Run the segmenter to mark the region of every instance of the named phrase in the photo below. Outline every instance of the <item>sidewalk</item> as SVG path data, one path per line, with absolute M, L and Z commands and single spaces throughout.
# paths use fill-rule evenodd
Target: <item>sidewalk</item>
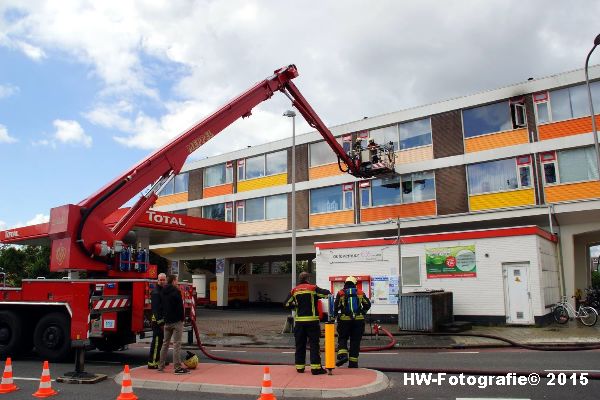
M 164 373 L 142 367 L 135 368 L 131 370 L 132 383 L 134 388 L 144 388 L 177 391 L 190 391 L 214 393 L 256 395 L 260 395 L 263 376 L 263 366 L 231 364 L 200 363 L 196 370 L 192 370 L 190 374 L 182 375 L 174 375 L 172 367 L 167 367 Z M 341 368 L 335 370 L 333 375 L 323 375 L 313 376 L 308 369 L 304 374 L 298 374 L 292 366 L 270 366 L 270 372 L 274 396 L 293 397 L 318 398 L 352 397 L 366 395 L 386 389 L 390 383 L 386 375 L 380 372 L 361 368 L 355 369 Z M 115 379 L 117 383 L 121 384 L 123 374 L 119 374 Z

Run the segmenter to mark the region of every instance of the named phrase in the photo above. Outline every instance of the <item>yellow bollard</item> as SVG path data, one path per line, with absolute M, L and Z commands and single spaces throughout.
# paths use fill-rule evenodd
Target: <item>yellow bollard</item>
M 335 337 L 334 333 L 335 325 L 333 322 L 327 322 L 325 325 L 325 368 L 329 371 L 329 375 L 331 375 L 332 371 L 335 367 Z

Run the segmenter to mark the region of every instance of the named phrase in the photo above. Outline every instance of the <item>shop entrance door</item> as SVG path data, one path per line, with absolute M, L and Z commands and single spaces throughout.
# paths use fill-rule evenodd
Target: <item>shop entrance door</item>
M 505 299 L 506 321 L 510 324 L 534 324 L 531 308 L 531 296 L 528 283 L 528 277 L 529 263 L 503 263 L 503 271 L 505 294 Z

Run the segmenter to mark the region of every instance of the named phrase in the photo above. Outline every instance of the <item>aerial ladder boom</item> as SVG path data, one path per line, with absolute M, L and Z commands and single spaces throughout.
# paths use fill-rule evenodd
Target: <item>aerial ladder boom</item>
M 361 165 L 360 157 L 348 155 L 343 149 L 291 80 L 298 76 L 298 71 L 293 64 L 275 71 L 273 75 L 260 82 L 184 133 L 87 198 L 76 205 L 71 204 L 53 208 L 50 214 L 49 236 L 52 242 L 50 271 L 60 271 L 69 269 L 93 271 L 105 271 L 110 259 L 121 250 L 123 238 L 139 218 L 143 214 L 153 205 L 163 187 L 180 172 L 188 156 L 228 126 L 241 117 L 249 117 L 255 106 L 271 97 L 277 91 L 281 91 L 289 97 L 293 104 L 312 127 L 318 130 L 339 158 L 346 166 L 348 173 L 360 177 L 368 177 Z M 150 187 L 118 222 L 110 228 L 102 221 L 113 212 L 148 187 Z

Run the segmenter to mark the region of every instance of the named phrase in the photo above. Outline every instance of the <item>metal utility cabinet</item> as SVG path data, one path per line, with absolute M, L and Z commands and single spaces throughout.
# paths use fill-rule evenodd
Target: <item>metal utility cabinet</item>
M 452 292 L 438 291 L 431 291 L 429 292 L 415 292 L 402 294 L 399 298 L 399 310 L 398 321 L 400 330 L 415 331 L 435 332 L 439 330 L 441 324 L 453 322 L 453 299 Z

